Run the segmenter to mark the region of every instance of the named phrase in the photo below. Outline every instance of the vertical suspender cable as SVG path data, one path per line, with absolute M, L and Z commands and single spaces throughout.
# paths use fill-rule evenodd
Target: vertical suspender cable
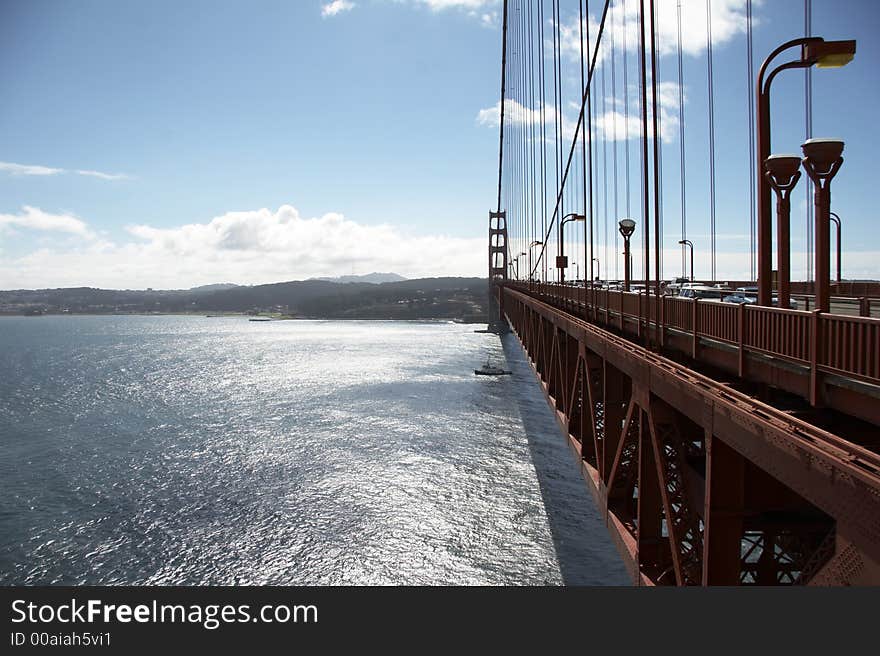
M 561 59 L 562 55 L 560 8 L 560 0 L 556 0 L 554 20 L 554 31 L 557 45 L 556 56 L 554 61 L 556 68 L 556 82 L 558 86 L 556 111 L 556 115 L 558 119 L 558 125 L 559 137 L 557 141 L 558 163 L 558 191 L 560 198 L 565 185 L 565 181 L 562 177 L 563 165 L 563 156 L 564 156 L 562 144 L 564 137 L 563 104 Z M 560 210 L 557 215 L 560 227 L 563 215 L 564 217 L 564 207 L 560 203 Z
M 500 112 L 499 162 L 499 177 L 498 181 L 497 212 L 501 212 L 502 174 L 503 170 L 504 134 L 505 103 L 506 61 L 507 21 L 507 13 L 508 1 L 504 0 L 503 7 L 502 59 L 501 101 Z
M 707 12 L 707 39 L 708 95 L 709 133 L 710 201 L 710 243 L 711 265 L 711 278 L 713 282 L 717 280 L 716 271 L 716 207 L 715 184 L 715 140 L 714 117 L 714 90 L 713 69 L 711 0 L 706 0 Z
M 523 203 L 521 245 L 517 249 L 517 253 L 522 253 L 528 240 L 529 208 L 528 179 L 529 175 L 528 158 L 525 153 L 528 146 L 528 132 L 526 128 L 528 124 L 530 107 L 528 99 L 526 83 L 526 50 L 525 46 L 526 28 L 526 13 L 523 9 L 523 3 L 520 1 L 519 13 L 520 19 L 519 42 L 519 57 L 520 101 L 522 116 L 520 123 L 520 152 L 522 163 L 522 193 Z
M 643 242 L 643 270 L 645 289 L 648 290 L 648 286 L 650 274 L 650 257 L 649 253 L 650 243 L 648 172 L 648 129 L 647 106 L 647 75 L 646 64 L 644 0 L 638 0 L 639 6 L 640 91 L 641 131 L 642 158 L 641 162 L 642 178 L 642 196 L 644 233 Z M 642 318 L 641 305 L 640 305 L 640 323 Z
M 579 113 L 567 159 L 562 176 L 561 186 L 564 186 L 569 174 L 574 157 L 579 132 L 583 126 L 584 107 L 586 106 L 588 97 L 586 93 L 582 96 Z M 601 43 L 610 4 L 610 0 L 605 0 L 602 16 L 599 24 L 595 48 L 594 48 L 587 78 L 587 89 L 591 89 L 595 68 L 599 44 Z M 559 210 L 561 201 L 561 193 L 558 193 L 548 230 L 544 235 L 549 238 L 549 231 L 552 227 Z M 544 259 L 545 249 L 542 249 L 540 258 Z
M 749 142 L 750 225 L 750 281 L 756 281 L 756 166 L 755 161 L 756 157 L 755 150 L 755 107 L 753 99 L 754 82 L 752 0 L 747 0 L 746 6 L 747 22 L 747 44 L 748 90 L 746 95 L 748 108 Z
M 528 240 L 529 244 L 536 238 L 537 229 L 536 222 L 537 213 L 536 192 L 536 174 L 535 131 L 535 119 L 536 115 L 535 108 L 534 77 L 534 40 L 533 23 L 532 0 L 529 0 L 528 9 L 528 29 L 529 95 L 529 130 L 530 142 L 529 146 L 530 156 L 531 225 L 530 236 Z M 531 279 L 531 271 L 529 271 L 529 279 Z M 529 246 L 529 254 L 532 248 Z
M 593 145 L 592 141 L 593 131 L 593 119 L 592 86 L 589 81 L 583 91 L 587 98 L 587 105 L 586 126 L 585 133 L 587 137 L 588 158 L 589 192 L 589 239 L 590 243 L 589 260 L 589 268 L 592 288 L 593 272 L 593 259 L 595 256 L 594 217 L 593 178 L 594 173 L 593 160 Z M 589 22 L 589 0 L 586 0 L 585 5 L 586 37 L 587 48 L 588 52 L 590 47 Z
M 686 179 L 685 138 L 685 123 L 683 89 L 683 62 L 682 37 L 681 0 L 677 1 L 677 44 L 678 66 L 678 97 L 679 111 L 680 171 L 681 241 L 687 240 L 687 212 Z M 687 256 L 687 245 L 681 244 L 681 253 L 682 277 L 686 277 L 688 261 Z
M 651 58 L 652 106 L 652 126 L 654 212 L 654 278 L 656 303 L 655 308 L 655 319 L 658 330 L 662 319 L 660 297 L 660 247 L 661 239 L 660 216 L 660 166 L 658 92 L 658 80 L 656 46 L 656 16 L 654 0 L 649 1 L 650 16 Z
M 541 88 L 541 221 L 541 235 L 547 228 L 547 123 L 544 72 L 544 0 L 539 0 L 538 7 L 538 42 L 540 49 L 538 56 L 538 84 Z M 542 259 L 540 280 L 547 282 L 547 263 Z M 531 271 L 528 275 L 532 275 L 535 271 Z
M 616 60 L 615 35 L 616 27 L 613 12 L 611 19 L 612 28 L 610 35 L 611 71 L 612 123 L 612 130 L 613 196 L 613 205 L 612 224 L 619 220 L 618 198 L 618 151 L 617 142 L 618 136 L 617 132 L 616 81 Z M 620 280 L 618 265 L 619 249 L 619 232 L 612 227 L 614 238 L 614 275 L 616 280 Z
M 601 263 L 604 271 L 603 279 L 608 281 L 609 264 L 608 245 L 608 176 L 607 137 L 608 133 L 607 126 L 608 122 L 606 92 L 606 76 L 605 67 L 603 66 L 601 72 L 602 85 L 601 89 L 602 93 L 602 147 L 603 151 L 602 158 L 603 182 L 603 255 L 601 259 Z
M 559 127 L 559 117 L 561 109 L 559 104 L 557 70 L 557 38 L 556 5 L 558 0 L 552 0 L 551 5 L 551 11 L 553 27 L 552 32 L 553 57 L 552 61 L 553 73 L 554 115 L 554 161 L 556 176 L 556 197 L 559 198 L 561 189 L 560 182 L 560 160 L 559 149 L 561 138 Z M 558 242 L 561 214 L 557 213 L 554 217 L 557 238 L 556 243 Z M 558 274 L 558 270 L 554 267 L 554 276 Z
M 583 244 L 582 259 L 584 263 L 584 295 L 586 291 L 589 270 L 589 278 L 592 282 L 592 253 L 588 251 L 588 222 L 592 223 L 592 211 L 587 211 L 588 196 L 587 183 L 587 167 L 586 136 L 587 130 L 581 130 L 582 170 L 582 185 L 584 214 L 587 215 L 583 224 Z M 589 93 L 585 87 L 584 35 L 584 9 L 583 0 L 579 0 L 580 72 L 580 88 L 582 94 Z M 589 127 L 589 116 L 587 116 L 587 124 Z M 583 301 L 586 307 L 586 296 Z M 583 115 L 580 122 L 584 122 Z
M 806 273 L 805 280 L 810 281 L 814 279 L 813 261 L 814 243 L 814 205 L 812 201 L 813 191 L 813 183 L 809 176 L 806 176 L 805 192 L 806 196 L 806 240 L 807 244 L 806 251 Z M 805 131 L 807 140 L 812 138 L 812 67 L 805 67 Z M 805 0 L 805 37 L 812 36 L 811 21 L 811 0 Z
M 627 54 L 628 45 L 627 34 L 627 0 L 622 0 L 623 6 L 622 30 L 623 34 L 623 88 L 624 122 L 625 127 L 624 134 L 625 156 L 625 187 L 626 191 L 625 202 L 625 210 L 627 218 L 631 216 L 630 181 L 630 164 L 629 131 L 628 59 Z

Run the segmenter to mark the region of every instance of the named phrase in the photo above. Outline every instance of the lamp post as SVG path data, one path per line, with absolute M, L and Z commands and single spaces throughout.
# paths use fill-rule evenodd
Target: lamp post
M 537 240 L 530 243 L 528 252 L 529 256 L 529 282 L 531 283 L 533 280 L 532 255 L 532 249 L 536 246 L 543 245 L 543 242 Z
M 594 278 L 594 280 L 598 279 L 601 272 L 600 267 L 600 262 L 599 258 L 593 257 L 591 261 L 596 263 L 596 274 L 597 274 Z M 592 269 L 592 265 L 591 267 L 591 277 L 593 273 Z
M 764 161 L 765 177 L 777 196 L 777 240 L 778 300 L 779 307 L 789 308 L 790 288 L 790 197 L 792 191 L 801 177 L 800 168 L 800 157 L 796 155 L 772 155 Z
M 842 281 L 841 272 L 841 224 L 839 216 L 833 212 L 829 212 L 830 218 L 836 225 L 836 253 L 837 257 L 836 268 L 836 280 L 838 283 Z
M 694 254 L 693 256 L 694 246 L 692 241 L 685 239 L 678 242 L 681 246 L 682 245 L 688 246 L 690 250 L 690 281 L 693 282 L 694 280 Z
M 630 239 L 635 230 L 636 222 L 629 218 L 624 218 L 619 221 L 619 231 L 624 240 L 624 291 L 630 292 Z
M 842 153 L 845 145 L 842 141 L 830 139 L 809 139 L 801 146 L 804 154 L 803 165 L 808 175 L 814 183 L 815 229 L 816 309 L 822 312 L 829 312 L 830 306 L 830 182 L 839 170 L 843 162 Z
M 808 68 L 814 65 L 822 68 L 843 66 L 853 59 L 856 49 L 856 41 L 826 41 L 820 37 L 806 37 L 789 41 L 776 48 L 763 63 L 758 73 L 756 85 L 757 140 L 758 238 L 758 305 L 772 306 L 771 276 L 772 262 L 772 223 L 770 205 L 770 186 L 764 175 L 764 162 L 770 155 L 771 144 L 770 125 L 770 86 L 775 76 L 784 69 Z M 764 77 L 771 62 L 781 52 L 796 46 L 801 46 L 801 58 L 779 65 Z
M 558 254 L 556 260 L 556 265 L 559 270 L 559 283 L 564 285 L 564 272 L 568 265 L 568 260 L 564 253 L 564 226 L 567 222 L 574 221 L 585 221 L 585 215 L 574 213 L 570 213 L 563 218 L 560 224 L 559 231 L 559 243 Z
M 518 264 L 520 257 L 527 254 L 524 252 L 522 252 L 517 255 L 513 257 L 511 261 L 510 266 L 514 267 L 514 276 L 516 280 L 520 279 L 518 268 Z

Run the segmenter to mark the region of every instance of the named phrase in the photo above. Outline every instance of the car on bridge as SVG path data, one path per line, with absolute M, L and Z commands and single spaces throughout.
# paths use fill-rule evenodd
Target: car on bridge
M 692 283 L 690 279 L 686 277 L 677 277 L 673 280 L 665 284 L 663 288 L 666 295 L 678 295 L 682 288 L 689 285 L 698 284 L 700 283 Z
M 719 287 L 712 287 L 705 285 L 697 285 L 689 284 L 679 291 L 678 298 L 697 299 L 707 301 L 721 302 L 725 296 L 729 295 L 732 290 Z
M 758 287 L 738 287 L 736 291 L 724 297 L 722 302 L 737 303 L 742 303 L 752 305 L 757 303 Z M 789 309 L 799 309 L 797 300 L 789 298 Z M 773 307 L 778 307 L 779 301 L 778 296 L 773 296 L 772 303 Z

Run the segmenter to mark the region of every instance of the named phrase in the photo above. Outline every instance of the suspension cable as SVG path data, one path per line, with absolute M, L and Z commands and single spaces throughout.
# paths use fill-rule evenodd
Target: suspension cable
M 683 64 L 682 33 L 681 0 L 677 1 L 677 41 L 679 124 L 680 192 L 681 216 L 681 240 L 685 241 L 687 237 L 687 211 L 686 178 L 685 137 L 685 123 L 683 89 Z M 686 244 L 681 244 L 681 255 L 682 277 L 687 276 L 687 261 Z
M 707 47 L 708 77 L 709 141 L 710 191 L 710 240 L 711 262 L 711 281 L 716 282 L 716 211 L 715 178 L 715 136 L 714 113 L 714 89 L 712 43 L 712 27 L 711 0 L 706 0 L 707 12 Z
M 610 4 L 610 0 L 605 0 L 602 16 L 599 26 L 596 42 L 591 60 L 587 81 L 587 85 L 582 96 L 580 110 L 574 132 L 574 136 L 563 175 L 563 186 L 567 179 L 574 153 L 578 137 L 584 121 L 584 113 L 589 93 L 592 85 L 592 81 L 598 54 L 598 48 L 601 42 L 604 31 L 607 16 Z M 558 192 L 551 220 L 551 228 L 558 213 L 561 199 Z M 544 260 L 544 256 L 546 249 L 547 238 L 549 237 L 549 228 L 545 235 L 544 244 L 541 250 L 540 260 Z
M 502 45 L 502 69 L 501 92 L 500 123 L 499 152 L 499 172 L 498 181 L 497 212 L 501 212 L 502 176 L 503 172 L 504 134 L 506 69 L 507 59 L 506 60 L 508 3 L 504 0 L 503 5 L 503 22 Z
M 542 146 L 542 157 L 541 161 L 542 169 L 541 185 L 542 189 L 542 235 L 547 229 L 547 213 L 546 190 L 547 165 L 546 128 L 546 101 L 545 88 L 546 84 L 545 75 L 544 52 L 544 0 L 540 0 L 539 11 L 539 40 L 541 45 L 540 66 L 541 104 Z M 546 262 L 542 262 L 542 281 L 546 282 L 548 277 L 547 272 Z M 542 241 L 546 242 L 546 235 Z M 530 276 L 534 273 L 531 271 Z
M 582 257 L 584 264 L 584 290 L 586 290 L 587 272 L 589 266 L 589 277 L 592 285 L 592 250 L 589 251 L 589 261 L 587 248 L 588 230 L 587 221 L 590 221 L 590 239 L 592 239 L 591 231 L 592 221 L 592 207 L 583 224 L 583 253 Z M 583 0 L 579 0 L 580 72 L 580 88 L 583 93 L 585 82 L 584 35 L 584 7 Z M 587 170 L 586 133 L 589 129 L 581 131 L 581 142 L 582 160 L 581 164 L 582 180 L 583 204 L 585 215 L 587 211 Z M 589 107 L 586 113 L 589 127 Z
M 755 144 L 756 140 L 755 129 L 755 106 L 752 95 L 755 87 L 754 75 L 753 44 L 752 0 L 747 0 L 746 8 L 747 20 L 747 54 L 748 76 L 748 88 L 746 96 L 748 109 L 749 141 L 750 225 L 750 281 L 756 280 L 756 165 Z
M 806 202 L 806 234 L 807 238 L 806 257 L 806 281 L 814 280 L 814 264 L 813 260 L 814 246 L 814 205 L 811 201 L 813 183 L 808 175 L 805 186 Z M 806 139 L 812 138 L 812 67 L 805 67 L 805 127 Z M 805 0 L 805 37 L 812 37 L 812 23 L 811 0 Z

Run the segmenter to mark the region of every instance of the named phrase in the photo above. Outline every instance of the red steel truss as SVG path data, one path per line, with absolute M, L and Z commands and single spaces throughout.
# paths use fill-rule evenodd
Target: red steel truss
M 648 332 L 635 294 L 636 310 L 628 313 L 624 296 L 616 309 L 611 301 L 589 303 L 562 288 L 529 292 L 526 286 L 507 283 L 496 287 L 504 312 L 528 354 L 561 429 L 581 463 L 582 472 L 634 581 L 646 585 L 765 585 L 798 584 L 843 585 L 880 583 L 880 455 L 766 404 L 655 352 L 628 340 L 625 333 Z M 748 318 L 742 306 L 723 307 L 732 317 L 711 319 L 730 334 L 712 335 L 739 368 L 750 354 L 741 347 Z M 657 342 L 682 337 L 673 331 L 653 331 Z M 803 358 L 796 376 L 810 380 L 810 363 Z M 814 336 L 806 335 L 806 344 L 813 343 L 812 359 L 829 350 L 816 349 Z M 762 371 L 759 361 L 746 360 L 749 371 Z M 667 319 L 679 309 L 671 305 L 663 316 Z M 702 333 L 696 335 L 697 346 L 703 350 Z M 872 384 L 856 374 L 858 384 Z M 740 350 L 729 348 L 739 340 Z

